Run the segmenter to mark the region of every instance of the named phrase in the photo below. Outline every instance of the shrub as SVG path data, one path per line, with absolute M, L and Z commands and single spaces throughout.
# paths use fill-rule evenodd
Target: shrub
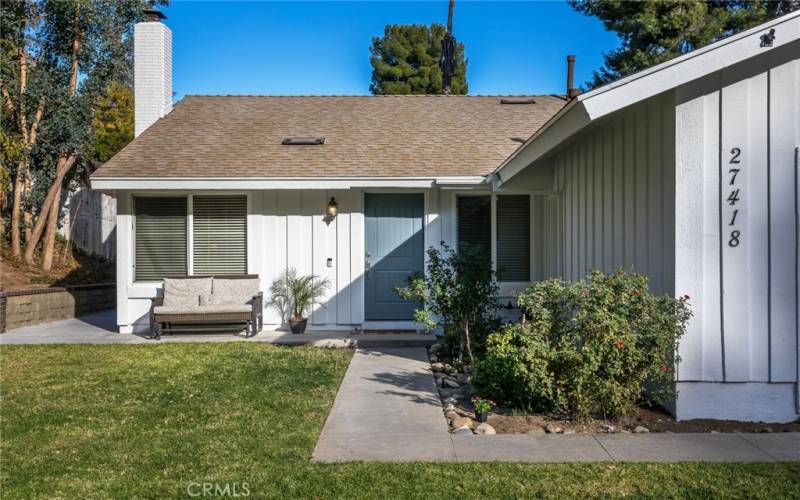
M 646 396 L 654 402 L 663 403 L 674 399 L 673 373 L 677 357 L 677 343 L 691 315 L 687 296 L 677 299 L 649 294 L 645 276 L 619 271 L 609 275 L 594 271 L 586 281 L 569 284 L 559 280 L 549 280 L 535 284 L 518 296 L 518 303 L 524 315 L 522 323 L 508 326 L 488 339 L 486 353 L 477 364 L 473 380 L 480 393 L 511 405 L 529 410 L 553 412 L 577 418 L 596 416 L 606 418 L 624 416 L 633 412 L 647 382 L 653 383 L 653 389 Z
M 445 343 L 449 351 L 460 350 L 467 354 L 469 361 L 473 363 L 473 351 L 482 352 L 486 336 L 500 325 L 496 315 L 499 305 L 497 280 L 489 259 L 479 246 L 462 245 L 457 253 L 442 241 L 440 250 L 432 247 L 427 250 L 428 259 L 425 276 L 414 276 L 409 279 L 407 286 L 396 290 L 403 299 L 422 302 L 422 308 L 415 310 L 414 319 L 430 331 L 441 325 L 445 335 Z

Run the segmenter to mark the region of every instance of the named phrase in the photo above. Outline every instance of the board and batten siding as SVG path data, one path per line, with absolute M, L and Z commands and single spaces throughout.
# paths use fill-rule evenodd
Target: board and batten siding
M 731 68 L 680 90 L 677 95 L 677 188 L 680 201 L 677 213 L 678 268 L 676 289 L 693 297 L 694 315 L 680 350 L 682 361 L 678 380 L 776 384 L 797 382 L 798 281 L 797 186 L 796 149 L 800 144 L 800 62 L 785 51 Z
M 673 220 L 674 208 L 673 181 L 674 107 L 673 94 L 669 92 L 634 106 L 596 124 L 561 148 L 551 160 L 555 175 L 555 195 L 544 199 L 545 220 L 543 229 L 548 242 L 543 249 L 545 276 L 560 276 L 571 281 L 582 279 L 592 270 L 612 271 L 622 268 L 648 275 L 651 291 L 673 294 Z

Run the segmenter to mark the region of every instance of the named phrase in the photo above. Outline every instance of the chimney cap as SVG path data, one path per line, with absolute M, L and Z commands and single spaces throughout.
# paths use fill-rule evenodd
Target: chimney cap
M 142 11 L 146 17 L 146 21 L 151 22 L 159 22 L 167 18 L 162 12 L 156 9 L 145 9 Z

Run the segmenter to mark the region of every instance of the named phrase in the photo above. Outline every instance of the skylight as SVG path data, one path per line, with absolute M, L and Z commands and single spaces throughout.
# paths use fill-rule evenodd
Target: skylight
M 530 98 L 512 97 L 510 98 L 501 98 L 500 101 L 501 104 L 535 104 L 535 98 Z
M 322 145 L 325 141 L 325 137 L 287 137 L 282 140 L 282 145 Z

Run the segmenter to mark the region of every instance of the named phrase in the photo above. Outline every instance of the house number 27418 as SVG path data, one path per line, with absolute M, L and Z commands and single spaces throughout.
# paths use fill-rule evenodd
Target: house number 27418
M 740 243 L 741 232 L 737 227 L 737 218 L 739 214 L 739 209 L 737 206 L 740 200 L 741 194 L 741 188 L 737 187 L 737 178 L 742 169 L 740 162 L 741 148 L 735 147 L 730 150 L 729 169 L 728 168 L 729 177 L 729 181 L 728 185 L 730 190 L 726 200 L 731 207 L 733 207 L 728 223 L 730 230 L 728 244 L 731 247 L 738 247 Z

